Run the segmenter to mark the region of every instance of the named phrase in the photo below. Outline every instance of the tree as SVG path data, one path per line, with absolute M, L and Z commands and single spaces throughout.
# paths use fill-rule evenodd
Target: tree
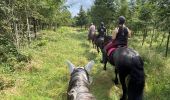
M 77 19 L 76 23 L 79 27 L 80 25 L 82 29 L 82 26 L 87 24 L 88 23 L 88 19 L 86 13 L 83 8 L 81 4 L 80 9 L 80 10 L 76 19 Z
M 118 16 L 118 5 L 119 7 L 118 2 L 117 0 L 95 0 L 94 5 L 93 7 L 92 5 L 91 12 L 91 17 L 92 21 L 98 25 L 101 23 L 99 22 L 103 22 L 105 23 L 107 27 L 109 27 L 114 23 L 116 23 L 116 20 Z
M 42 29 L 45 28 L 53 28 L 60 25 L 65 25 L 70 22 L 69 21 L 71 17 L 71 15 L 69 11 L 63 6 L 65 1 L 66 0 L 1 0 L 0 3 L 0 25 L 1 31 L 0 29 L 0 34 L 6 35 L 4 36 L 8 38 L 12 41 L 13 41 L 16 46 L 19 47 L 23 40 L 27 39 L 28 41 L 29 42 L 37 37 L 37 31 Z
M 140 15 L 139 13 L 139 18 L 141 22 L 142 26 L 141 29 L 142 27 L 143 33 L 143 38 L 142 45 L 143 45 L 145 40 L 147 36 L 148 31 L 148 27 L 147 27 L 150 23 L 151 22 L 152 22 L 151 18 L 152 20 L 152 9 L 151 5 L 147 2 L 143 1 L 141 4 L 141 7 L 139 11 Z
M 121 16 L 122 15 L 126 17 L 127 19 L 128 15 L 127 17 L 128 13 L 128 5 L 127 0 L 120 0 L 120 8 L 119 15 Z
M 157 0 L 156 5 L 157 3 L 157 15 L 158 15 L 160 20 L 160 24 L 163 28 L 165 31 L 163 31 L 169 33 L 167 37 L 166 51 L 165 56 L 167 56 L 168 52 L 169 43 L 170 33 L 170 9 L 169 11 L 170 7 L 170 1 L 166 0 Z

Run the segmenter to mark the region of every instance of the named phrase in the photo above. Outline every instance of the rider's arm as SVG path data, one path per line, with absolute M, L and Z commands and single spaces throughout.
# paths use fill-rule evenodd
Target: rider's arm
M 115 39 L 118 32 L 118 29 L 116 27 L 112 32 L 112 39 L 114 40 Z
M 128 36 L 130 39 L 131 35 L 131 32 L 127 27 L 128 32 Z
M 104 31 L 105 31 L 105 34 L 103 35 L 107 35 L 107 32 L 106 27 Z

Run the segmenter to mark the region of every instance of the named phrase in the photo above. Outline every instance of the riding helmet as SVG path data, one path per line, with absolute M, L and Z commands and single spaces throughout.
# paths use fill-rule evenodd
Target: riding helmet
M 104 22 L 101 22 L 101 26 L 104 26 Z
M 119 20 L 119 24 L 124 24 L 125 22 L 125 17 L 124 16 L 120 16 L 118 20 Z

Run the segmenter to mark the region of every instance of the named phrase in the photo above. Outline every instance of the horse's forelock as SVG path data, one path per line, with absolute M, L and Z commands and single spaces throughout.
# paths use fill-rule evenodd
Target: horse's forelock
M 89 91 L 89 87 L 90 83 L 89 80 L 89 76 L 87 72 L 84 68 L 78 67 L 80 68 L 75 68 L 72 74 L 71 73 L 71 78 L 69 84 L 68 93 L 70 94 L 68 94 L 72 99 L 72 97 L 77 99 L 77 97 L 84 98 L 86 97 L 89 98 L 89 99 L 81 99 L 82 100 L 93 100 L 95 99 L 90 99 L 91 98 L 93 97 Z M 72 93 L 72 90 L 74 90 L 74 93 Z
M 71 82 L 75 80 L 80 80 L 84 82 L 86 85 L 88 83 L 89 85 L 89 75 L 87 71 L 83 68 L 79 67 L 79 68 L 74 69 L 73 73 L 71 75 L 71 81 L 70 79 Z

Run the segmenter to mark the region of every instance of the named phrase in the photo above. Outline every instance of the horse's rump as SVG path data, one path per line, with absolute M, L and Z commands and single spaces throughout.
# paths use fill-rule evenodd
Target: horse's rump
M 104 39 L 104 37 L 100 37 L 95 39 L 95 44 L 100 47 L 103 47 Z
M 90 31 L 88 34 L 88 38 L 89 40 L 93 40 L 95 33 L 96 32 Z

